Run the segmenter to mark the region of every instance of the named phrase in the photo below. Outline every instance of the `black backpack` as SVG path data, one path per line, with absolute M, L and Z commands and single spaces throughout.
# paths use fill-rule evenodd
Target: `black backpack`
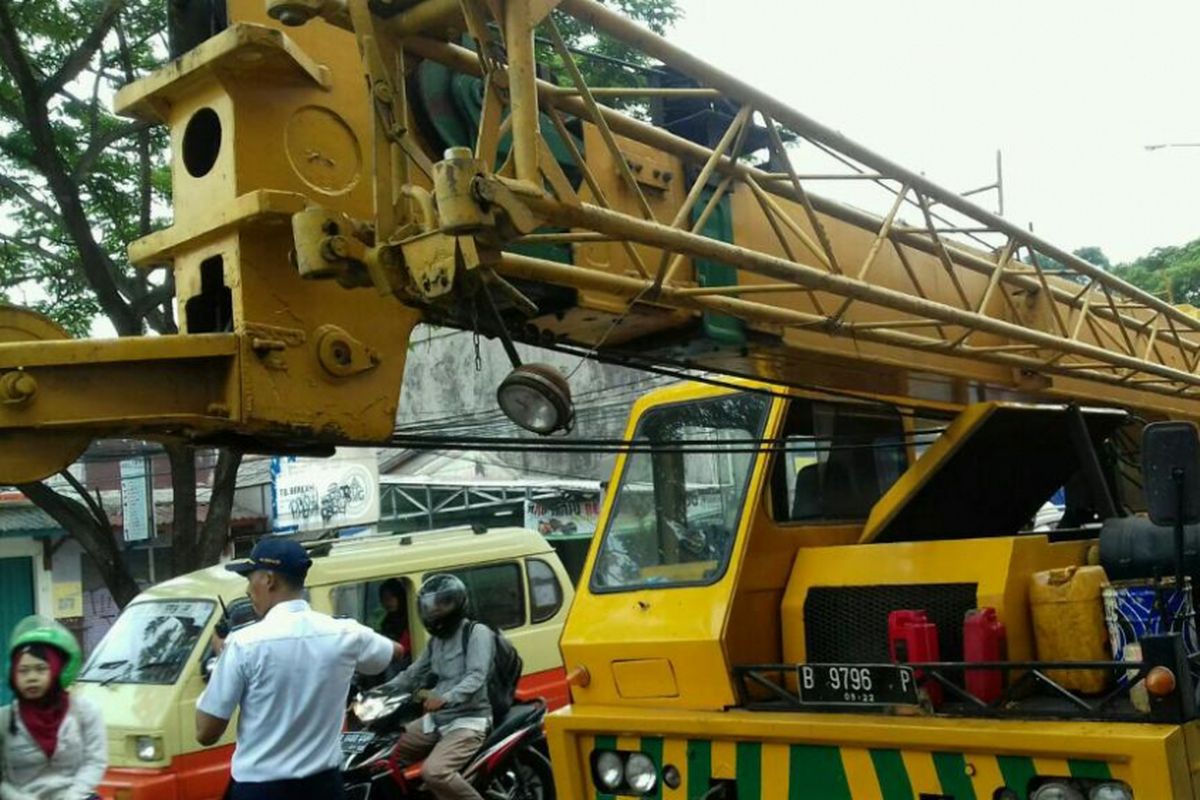
M 488 623 L 472 621 L 463 626 L 462 647 L 465 658 L 471 633 L 476 624 L 483 625 L 492 633 L 495 645 L 493 658 L 486 682 L 487 694 L 492 710 L 493 725 L 499 726 L 513 704 L 516 688 L 523 671 L 523 660 L 510 641 L 497 629 Z

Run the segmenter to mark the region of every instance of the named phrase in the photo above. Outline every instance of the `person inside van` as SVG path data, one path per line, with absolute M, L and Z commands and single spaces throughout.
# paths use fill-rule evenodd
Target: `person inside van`
M 411 654 L 411 637 L 405 586 L 400 579 L 392 578 L 383 582 L 379 588 L 380 608 L 373 627 L 380 633 L 401 645 L 407 655 Z
M 430 642 L 413 664 L 387 684 L 402 691 L 416 691 L 432 684 L 433 689 L 424 693 L 424 715 L 407 726 L 395 749 L 395 757 L 410 763 L 423 758 L 422 777 L 431 794 L 438 800 L 483 800 L 459 772 L 478 751 L 492 722 L 487 683 L 495 650 L 495 640 L 486 625 L 474 625 L 464 637 L 468 600 L 467 590 L 462 580 L 451 574 L 436 574 L 426 579 L 418 594 L 418 606 L 421 622 L 431 635 Z
M 0 760 L 0 797 L 4 800 L 82 800 L 100 797 L 96 792 L 107 766 L 106 728 L 99 709 L 85 698 L 72 696 L 68 689 L 78 675 L 82 660 L 81 650 L 73 634 L 56 621 L 31 615 L 15 627 L 9 646 L 9 683 L 16 696 L 12 705 L 0 709 L 0 739 L 4 740 Z

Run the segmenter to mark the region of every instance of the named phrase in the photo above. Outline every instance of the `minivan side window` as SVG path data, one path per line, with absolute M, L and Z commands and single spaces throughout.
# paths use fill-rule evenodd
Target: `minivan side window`
M 525 623 L 525 596 L 520 566 L 515 561 L 450 571 L 463 581 L 467 588 L 472 618 L 502 629 L 519 627 Z
M 541 623 L 553 618 L 563 605 L 563 591 L 557 575 L 549 564 L 542 559 L 530 558 L 525 560 L 530 598 L 530 609 L 531 623 Z
M 330 598 L 333 615 L 337 617 L 353 619 L 397 641 L 401 641 L 401 634 L 410 627 L 408 618 L 409 592 L 408 582 L 400 577 L 338 585 L 331 590 Z M 399 602 L 392 613 L 384 606 L 382 590 L 386 590 Z

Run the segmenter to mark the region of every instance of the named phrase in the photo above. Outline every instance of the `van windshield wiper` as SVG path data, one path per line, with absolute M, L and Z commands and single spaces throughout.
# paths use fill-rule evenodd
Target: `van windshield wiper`
M 125 668 L 120 671 L 115 671 L 99 683 L 100 686 L 106 686 L 118 679 L 129 674 L 133 667 L 127 658 L 116 662 L 111 662 L 114 669 L 118 666 L 124 664 Z
M 171 660 L 160 660 L 137 665 L 128 663 L 125 669 L 106 678 L 100 682 L 99 686 L 106 686 L 116 681 L 129 676 L 135 669 L 140 671 L 148 669 L 159 668 L 167 666 L 173 666 L 178 662 Z

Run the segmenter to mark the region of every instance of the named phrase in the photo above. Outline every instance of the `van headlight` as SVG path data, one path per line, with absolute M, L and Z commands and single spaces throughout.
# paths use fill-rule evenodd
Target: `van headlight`
M 631 754 L 626 762 L 624 773 L 627 784 L 633 791 L 639 794 L 650 794 L 654 789 L 658 780 L 658 774 L 654 762 L 646 754 L 638 752 Z
M 602 751 L 597 754 L 594 763 L 594 779 L 600 788 L 607 791 L 614 791 L 622 786 L 624 777 L 624 764 L 620 755 L 612 751 Z
M 135 752 L 138 759 L 142 761 L 151 762 L 162 760 L 163 755 L 163 749 L 161 745 L 161 741 L 158 737 L 148 736 L 137 736 L 135 742 Z

